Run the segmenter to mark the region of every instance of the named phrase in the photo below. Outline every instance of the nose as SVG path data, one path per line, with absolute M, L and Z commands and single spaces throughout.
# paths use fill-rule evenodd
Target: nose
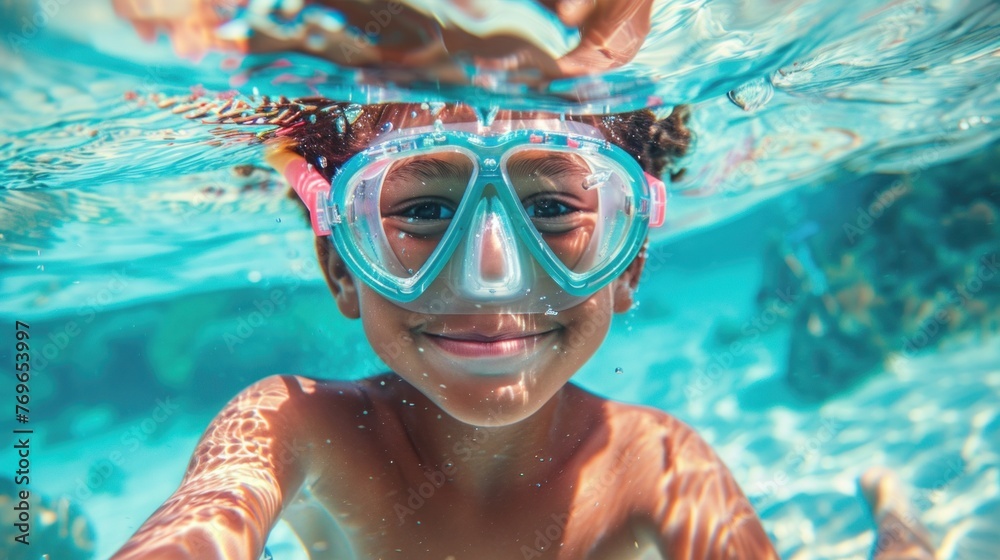
M 466 296 L 474 299 L 495 301 L 514 296 L 522 295 L 528 281 L 529 267 L 524 263 L 511 222 L 496 198 L 491 196 L 482 199 L 475 210 L 462 256 L 461 273 L 457 283 Z
M 511 260 L 508 255 L 505 255 L 506 245 L 509 241 L 505 237 L 505 232 L 496 214 L 491 213 L 486 216 L 484 224 L 480 231 L 479 274 L 483 281 L 487 283 L 503 283 L 505 279 L 511 275 Z

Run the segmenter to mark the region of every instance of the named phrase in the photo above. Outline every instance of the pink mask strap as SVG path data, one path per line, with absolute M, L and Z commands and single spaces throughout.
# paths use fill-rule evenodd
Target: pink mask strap
M 656 228 L 662 226 L 665 221 L 667 206 L 667 191 L 664 182 L 648 173 L 644 174 L 649 185 L 651 202 L 649 225 L 650 228 Z
M 330 190 L 330 182 L 323 177 L 314 167 L 303 159 L 297 159 L 286 167 L 284 174 L 293 189 L 309 210 L 313 230 L 318 237 L 332 234 L 325 206 Z

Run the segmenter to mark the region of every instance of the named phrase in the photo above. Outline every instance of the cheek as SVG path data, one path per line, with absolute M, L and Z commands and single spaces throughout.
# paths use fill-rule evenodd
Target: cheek
M 404 358 L 408 349 L 412 344 L 412 337 L 406 325 L 406 321 L 410 313 L 392 304 L 366 287 L 362 287 L 359 291 L 359 298 L 362 323 L 365 334 L 370 344 L 380 358 L 388 365 L 393 368 Z
M 383 225 L 390 246 L 396 259 L 407 272 L 398 271 L 399 275 L 412 276 L 413 272 L 423 267 L 431 254 L 436 248 L 440 241 L 441 235 L 415 235 L 392 226 L 392 224 Z
M 568 332 L 567 351 L 585 354 L 584 359 L 588 358 L 593 354 L 609 332 L 613 308 L 612 288 L 606 287 L 586 301 L 570 310 L 572 314 L 570 321 L 564 323 Z

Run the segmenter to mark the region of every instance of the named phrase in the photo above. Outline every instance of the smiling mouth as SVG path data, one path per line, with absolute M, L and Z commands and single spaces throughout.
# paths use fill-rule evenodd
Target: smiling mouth
M 442 334 L 424 333 L 431 342 L 448 354 L 468 359 L 484 359 L 509 358 L 532 353 L 542 342 L 557 331 L 551 330 L 534 333 L 503 334 L 495 336 L 489 336 L 478 333 L 454 333 Z

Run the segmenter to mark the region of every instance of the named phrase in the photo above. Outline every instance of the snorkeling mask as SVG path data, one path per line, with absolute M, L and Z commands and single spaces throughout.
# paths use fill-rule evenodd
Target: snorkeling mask
M 293 187 L 309 209 L 317 236 L 332 235 L 333 244 L 351 272 L 378 293 L 406 309 L 421 313 L 555 313 L 578 304 L 621 275 L 638 253 L 649 229 L 664 223 L 667 193 L 663 182 L 645 173 L 631 155 L 605 139 L 597 129 L 575 121 L 546 120 L 542 121 L 506 121 L 487 128 L 474 122 L 395 130 L 349 160 L 328 184 L 311 166 L 298 172 Z

